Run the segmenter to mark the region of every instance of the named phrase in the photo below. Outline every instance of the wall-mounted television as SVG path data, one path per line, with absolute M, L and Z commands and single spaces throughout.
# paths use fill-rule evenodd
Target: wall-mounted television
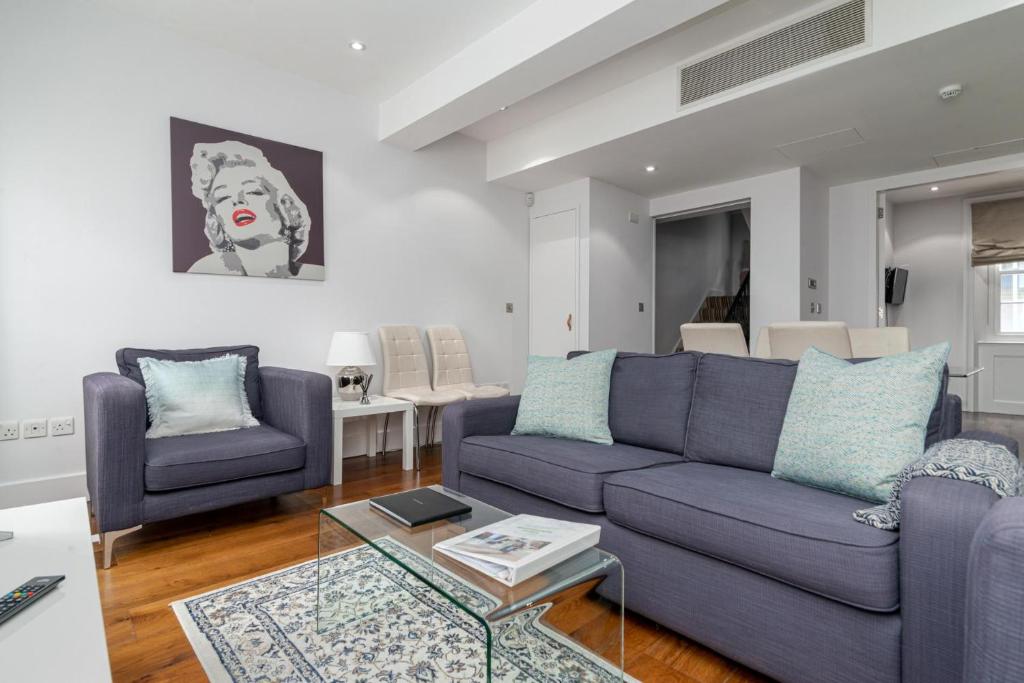
M 885 273 L 885 302 L 888 304 L 899 305 L 904 303 L 907 283 L 909 273 L 908 269 L 900 267 L 887 267 Z

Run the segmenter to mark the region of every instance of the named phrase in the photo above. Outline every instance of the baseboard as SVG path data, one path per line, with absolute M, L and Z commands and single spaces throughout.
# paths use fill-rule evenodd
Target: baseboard
M 0 508 L 13 507 L 48 502 L 70 498 L 79 497 L 86 495 L 86 475 L 84 471 L 79 473 L 0 483 Z

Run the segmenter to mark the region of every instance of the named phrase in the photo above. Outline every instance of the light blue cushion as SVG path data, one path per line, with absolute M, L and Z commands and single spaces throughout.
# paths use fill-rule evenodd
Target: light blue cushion
M 900 470 L 923 454 L 928 418 L 936 401 L 950 344 L 944 343 L 919 350 L 856 364 L 837 358 L 812 347 L 801 356 L 777 449 L 772 476 L 876 502 L 885 502 Z
M 616 355 L 615 349 L 580 355 L 570 360 L 557 357 L 529 356 L 526 384 L 521 397 L 516 423 L 511 434 L 527 434 L 557 437 L 606 444 L 613 443 L 608 423 L 608 407 L 611 371 Z
M 145 383 L 145 392 L 151 424 L 145 435 L 152 438 L 223 431 L 259 425 L 258 421 L 252 415 L 245 389 L 246 358 L 238 355 L 226 355 L 201 361 L 173 361 L 144 357 L 138 361 Z

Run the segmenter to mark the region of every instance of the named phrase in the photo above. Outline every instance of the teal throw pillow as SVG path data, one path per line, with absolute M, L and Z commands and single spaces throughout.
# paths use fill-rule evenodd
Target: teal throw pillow
M 886 502 L 895 479 L 903 468 L 923 453 L 928 419 L 937 399 L 944 367 L 949 353 L 949 343 L 944 343 L 923 349 L 856 364 L 837 358 L 812 347 L 801 356 L 777 449 L 772 476 L 880 503 Z
M 565 438 L 604 444 L 613 443 L 608 423 L 608 407 L 611 371 L 617 353 L 615 349 L 584 354 L 569 360 L 557 357 L 529 356 L 526 383 L 521 397 L 516 423 L 512 433 L 519 435 L 529 434 Z
M 155 438 L 230 430 L 260 425 L 251 412 L 244 384 L 247 359 L 238 355 L 224 356 L 198 361 L 174 361 L 143 357 L 138 361 L 145 383 L 145 393 L 151 424 L 146 433 L 146 438 Z

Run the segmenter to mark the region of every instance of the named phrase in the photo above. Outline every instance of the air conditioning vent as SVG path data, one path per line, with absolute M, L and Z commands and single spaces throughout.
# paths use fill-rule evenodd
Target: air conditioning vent
M 681 67 L 679 71 L 680 107 L 708 97 L 866 42 L 866 0 L 853 0 L 797 22 L 693 64 Z

